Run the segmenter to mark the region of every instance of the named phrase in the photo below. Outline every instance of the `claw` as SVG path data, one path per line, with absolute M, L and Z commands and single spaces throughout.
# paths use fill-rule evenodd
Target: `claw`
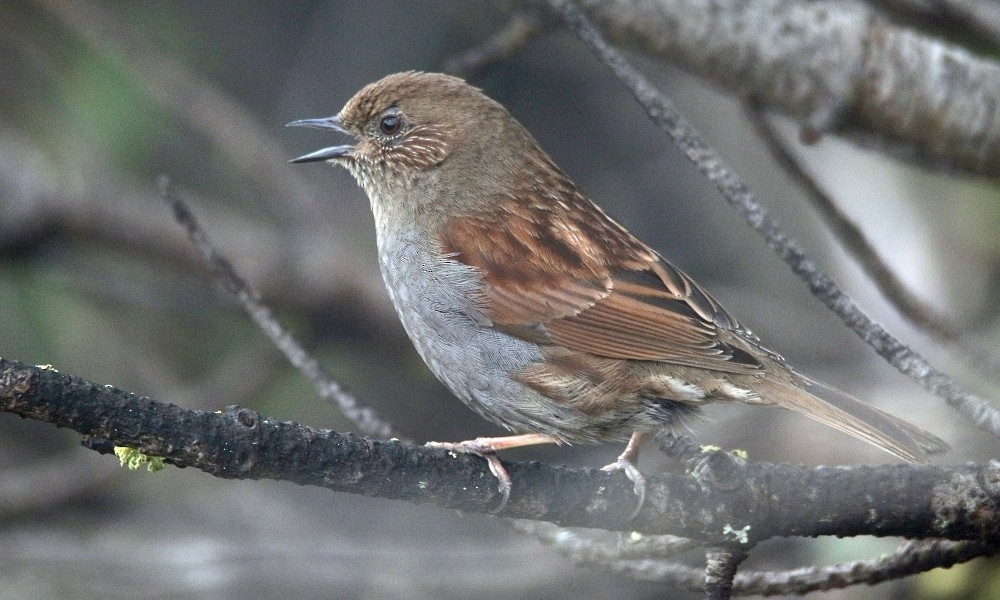
M 450 442 L 428 442 L 424 445 L 429 447 L 445 449 L 453 452 L 478 456 L 487 461 L 490 471 L 498 481 L 498 490 L 502 495 L 502 499 L 497 507 L 489 511 L 490 514 L 499 514 L 507 506 L 512 486 L 512 479 L 493 450 L 486 444 L 477 439 L 454 443 Z
M 513 481 L 495 453 L 489 453 L 481 455 L 488 463 L 491 473 L 498 479 L 498 490 L 502 495 L 502 499 L 497 507 L 489 511 L 490 514 L 498 514 L 504 510 L 508 503 Z
M 636 466 L 640 446 L 645 434 L 638 432 L 634 432 L 625 449 L 615 462 L 601 468 L 604 472 L 623 471 L 629 480 L 633 482 L 633 490 L 638 499 L 636 507 L 629 517 L 628 521 L 635 520 L 644 504 L 646 493 L 646 479 Z
M 616 462 L 607 465 L 601 469 L 607 472 L 623 471 L 629 480 L 633 482 L 633 489 L 634 493 L 638 498 L 637 505 L 627 520 L 633 521 L 638 515 L 641 509 L 644 504 L 646 492 L 646 480 L 635 464 L 628 460 L 620 457 Z
M 499 483 L 498 490 L 502 495 L 502 499 L 499 505 L 489 512 L 493 514 L 497 514 L 504 510 L 508 503 L 512 486 L 512 479 L 496 455 L 497 451 L 531 445 L 555 443 L 560 443 L 557 439 L 545 434 L 533 433 L 501 437 L 484 437 L 455 443 L 449 442 L 427 442 L 428 447 L 442 448 L 454 452 L 473 455 L 481 457 L 487 461 L 491 472 L 497 479 Z

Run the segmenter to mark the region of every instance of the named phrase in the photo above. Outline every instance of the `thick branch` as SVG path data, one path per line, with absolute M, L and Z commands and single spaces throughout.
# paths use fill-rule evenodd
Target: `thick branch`
M 593 469 L 571 469 L 535 463 L 508 463 L 515 484 L 505 516 L 545 520 L 565 525 L 680 535 L 715 545 L 752 544 L 773 536 L 862 535 L 1000 540 L 1000 461 L 984 465 L 941 466 L 817 467 L 745 463 L 721 452 L 705 455 L 691 474 L 650 477 L 645 506 L 635 521 L 627 521 L 635 500 L 626 478 Z M 495 481 L 482 460 L 467 455 L 451 457 L 446 451 L 362 438 L 263 418 L 255 411 L 233 407 L 218 413 L 189 410 L 42 368 L 0 358 L 0 410 L 51 423 L 165 458 L 179 467 L 194 467 L 221 478 L 285 480 L 345 492 L 426 503 L 473 512 L 488 512 L 499 500 Z
M 1000 176 L 1000 112 L 995 108 L 1000 94 L 1000 66 L 996 61 L 980 58 L 959 47 L 891 23 L 862 2 L 762 0 L 754 2 L 728 2 L 716 0 L 581 0 L 580 5 L 610 41 L 679 66 L 742 97 L 754 98 L 770 110 L 798 119 L 810 128 L 841 135 L 919 162 L 961 169 L 979 175 Z M 530 10 L 546 3 L 540 0 L 521 0 L 515 4 Z

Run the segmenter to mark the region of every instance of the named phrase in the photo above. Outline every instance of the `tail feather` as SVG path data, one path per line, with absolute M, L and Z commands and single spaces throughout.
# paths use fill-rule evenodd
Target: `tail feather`
M 918 463 L 928 463 L 928 456 L 949 451 L 949 445 L 934 435 L 865 403 L 833 387 L 810 380 L 804 380 L 810 385 L 824 389 L 822 398 L 793 383 L 764 379 L 755 386 L 760 395 L 770 404 L 799 412 L 812 419 L 859 439 L 867 442 L 909 462 Z

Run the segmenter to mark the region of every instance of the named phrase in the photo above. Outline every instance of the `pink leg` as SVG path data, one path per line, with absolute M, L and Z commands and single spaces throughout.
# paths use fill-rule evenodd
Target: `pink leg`
M 508 503 L 512 482 L 511 478 L 497 456 L 495 452 L 524 446 L 553 443 L 558 443 L 556 439 L 544 434 L 523 434 L 514 436 L 494 437 L 483 437 L 460 442 L 428 442 L 425 446 L 445 449 L 454 452 L 479 456 L 487 461 L 492 474 L 499 480 L 499 490 L 503 496 L 502 500 L 498 507 L 490 512 L 495 514 L 501 512 Z
M 601 469 L 608 472 L 621 471 L 633 482 L 635 495 L 638 496 L 638 504 L 628 520 L 635 519 L 644 503 L 646 490 L 646 480 L 636 465 L 641 444 L 647 434 L 634 431 L 625 449 L 615 462 L 605 466 Z

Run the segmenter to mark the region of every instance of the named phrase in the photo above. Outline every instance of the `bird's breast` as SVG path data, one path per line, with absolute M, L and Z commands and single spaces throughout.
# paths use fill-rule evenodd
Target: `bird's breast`
M 514 430 L 532 430 L 531 424 L 526 423 L 523 408 L 515 405 L 529 396 L 523 386 L 511 379 L 510 374 L 542 358 L 536 345 L 506 335 L 494 329 L 478 304 L 484 282 L 477 270 L 442 254 L 426 236 L 408 228 L 395 231 L 380 231 L 378 239 L 380 266 L 389 294 L 404 328 L 418 352 L 433 373 L 456 395 L 481 415 Z

